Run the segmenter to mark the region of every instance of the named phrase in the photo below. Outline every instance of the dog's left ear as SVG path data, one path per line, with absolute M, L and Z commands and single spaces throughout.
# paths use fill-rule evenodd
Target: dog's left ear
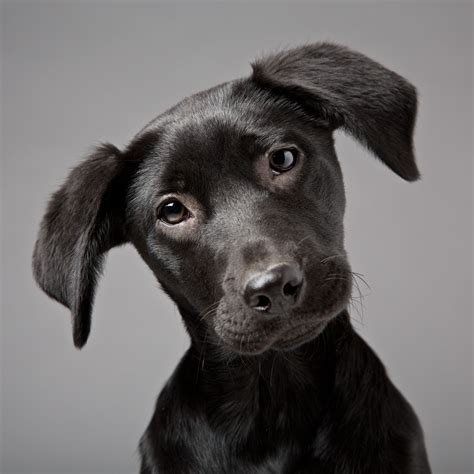
M 303 108 L 328 122 L 331 127 L 336 128 L 341 127 L 366 146 L 390 168 L 405 180 L 414 181 L 420 177 L 415 161 L 413 149 L 413 134 L 417 109 L 416 89 L 402 77 L 363 55 L 341 46 L 325 43 L 319 43 L 289 50 L 266 57 L 253 63 L 252 80 L 260 86 L 299 103 Z
M 91 323 L 91 314 L 96 284 L 106 252 L 113 247 L 124 243 L 128 240 L 125 225 L 125 201 L 132 164 L 123 159 L 120 151 L 112 145 L 108 144 L 99 147 L 85 160 L 73 169 L 65 183 L 52 197 L 42 222 L 33 257 L 33 270 L 36 281 L 47 294 L 70 309 L 72 318 L 74 344 L 80 348 L 85 344 L 89 335 Z

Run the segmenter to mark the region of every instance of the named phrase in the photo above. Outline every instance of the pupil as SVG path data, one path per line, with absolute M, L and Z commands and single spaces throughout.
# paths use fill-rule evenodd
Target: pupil
M 281 150 L 277 152 L 276 152 L 273 158 L 273 165 L 281 169 L 286 169 L 290 167 L 294 164 L 294 156 L 292 151 L 290 150 Z
M 171 202 L 167 204 L 166 204 L 164 208 L 166 218 L 171 220 L 178 219 L 181 217 L 183 208 L 181 204 L 177 202 Z

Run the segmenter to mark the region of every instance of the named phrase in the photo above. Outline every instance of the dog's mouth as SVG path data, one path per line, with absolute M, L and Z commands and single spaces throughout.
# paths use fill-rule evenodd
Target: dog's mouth
M 352 288 L 352 280 L 348 267 L 343 273 L 339 272 L 337 278 L 329 277 L 325 279 L 323 284 L 316 288 L 313 295 L 308 290 L 303 302 L 292 311 L 286 314 L 279 314 L 267 319 L 263 314 L 247 310 L 243 306 L 230 303 L 223 297 L 215 313 L 214 330 L 218 338 L 227 349 L 241 354 L 256 355 L 269 350 L 278 350 L 287 351 L 292 350 L 318 337 L 325 329 L 329 321 L 339 314 L 348 304 Z
M 303 344 L 316 338 L 325 328 L 331 317 L 325 320 L 311 321 L 306 321 L 292 327 L 287 328 L 283 327 L 274 331 L 259 333 L 238 332 L 231 330 L 223 330 L 219 335 L 225 346 L 234 352 L 250 355 L 252 354 L 257 355 L 271 349 L 288 351 L 296 348 Z

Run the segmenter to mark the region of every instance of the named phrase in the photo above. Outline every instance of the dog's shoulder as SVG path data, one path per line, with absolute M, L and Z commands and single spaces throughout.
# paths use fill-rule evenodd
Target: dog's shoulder
M 421 473 L 430 473 L 423 437 L 423 431 L 413 408 L 391 381 L 383 364 L 373 349 L 354 330 L 347 336 L 338 351 L 333 396 L 317 434 L 314 452 L 318 459 L 338 459 L 342 464 L 346 462 L 354 467 L 354 472 Z M 377 463 L 382 460 L 393 467 L 383 467 Z

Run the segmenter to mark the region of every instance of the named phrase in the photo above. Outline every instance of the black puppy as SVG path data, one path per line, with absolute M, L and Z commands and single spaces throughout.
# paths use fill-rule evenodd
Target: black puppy
M 53 196 L 41 226 L 34 254 L 34 276 L 46 293 L 72 310 L 74 345 L 82 348 L 89 335 L 95 285 L 105 253 L 112 247 L 129 242 L 133 244 L 179 309 L 191 338 L 191 345 L 159 397 L 153 419 L 141 440 L 142 473 L 333 473 L 409 474 L 430 472 L 421 428 L 412 408 L 388 379 L 382 363 L 352 328 L 346 308 L 350 299 L 352 276 L 343 244 L 344 187 L 331 133 L 340 126 L 366 146 L 398 175 L 411 182 L 419 177 L 411 145 L 417 105 L 415 88 L 400 76 L 364 56 L 340 46 L 319 43 L 268 56 L 254 63 L 251 77 L 229 82 L 189 97 L 148 124 L 123 151 L 105 144 L 72 171 L 62 188 Z

